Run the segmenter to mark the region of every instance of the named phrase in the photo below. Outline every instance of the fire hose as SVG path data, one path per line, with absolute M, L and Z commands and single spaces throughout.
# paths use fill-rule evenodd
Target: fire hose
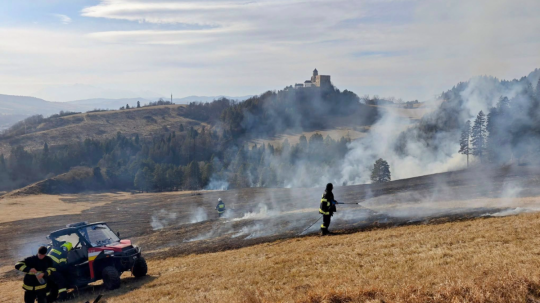
M 355 203 L 351 203 L 337 202 L 336 200 L 336 204 L 345 204 L 354 205 L 358 205 L 363 208 L 372 212 L 375 214 L 381 214 L 378 212 L 368 208 L 361 205 L 360 202 Z
M 301 235 L 302 234 L 310 228 L 320 220 L 323 216 L 321 215 L 320 217 L 305 229 L 300 233 L 297 235 Z
M 341 202 L 336 201 L 336 204 L 355 205 L 357 205 L 361 206 L 361 207 L 373 212 L 374 214 L 378 214 L 378 212 L 372 210 L 361 205 L 360 204 L 360 202 L 353 203 L 349 203 Z M 321 215 L 318 219 L 308 226 L 308 227 L 298 234 L 299 235 L 301 235 L 309 229 L 320 220 L 323 216 Z

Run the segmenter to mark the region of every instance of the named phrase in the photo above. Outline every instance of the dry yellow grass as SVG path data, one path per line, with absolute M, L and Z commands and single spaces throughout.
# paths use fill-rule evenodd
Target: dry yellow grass
M 109 203 L 132 198 L 131 194 L 127 192 L 118 192 L 114 193 L 90 194 L 85 193 L 69 195 L 70 194 L 60 195 L 35 195 L 13 196 L 5 196 L 0 199 L 0 223 L 12 222 L 20 220 L 39 218 L 61 215 L 78 214 L 85 210 L 95 207 L 99 207 Z M 137 198 L 144 199 L 154 199 L 158 196 L 165 197 L 169 196 L 174 197 L 181 195 L 191 195 L 196 191 L 183 191 L 181 192 L 149 193 L 137 194 Z M 36 207 L 46 205 L 46 208 L 41 207 L 36 212 Z M 207 191 L 197 191 L 197 193 L 203 193 Z
M 509 217 L 482 219 L 433 225 L 411 226 L 329 237 L 310 237 L 287 240 L 275 245 L 265 244 L 233 251 L 149 261 L 150 277 L 142 281 L 126 278 L 121 289 L 104 294 L 107 303 L 130 302 L 533 302 L 540 291 L 540 214 L 534 213 Z M 0 284 L 1 302 L 14 302 L 21 299 L 20 282 L 8 281 Z M 75 302 L 83 302 L 93 296 L 84 295 Z
M 340 127 L 338 128 L 298 133 L 290 134 L 283 134 L 270 139 L 262 139 L 254 140 L 254 143 L 259 144 L 271 144 L 275 146 L 280 146 L 286 138 L 290 144 L 297 144 L 301 136 L 304 135 L 309 139 L 313 134 L 317 133 L 321 134 L 325 139 L 328 134 L 333 140 L 339 140 L 343 137 L 349 137 L 353 140 L 366 136 L 367 132 L 363 132 L 349 127 Z M 369 127 L 365 127 L 366 130 L 369 130 Z M 361 129 L 363 127 L 357 127 L 357 129 Z
M 76 202 L 77 203 L 63 201 L 63 199 L 68 199 L 75 198 L 75 195 L 50 195 L 28 196 L 11 196 L 0 199 L 0 223 L 12 222 L 18 220 L 38 218 L 46 217 L 56 215 L 60 215 L 77 214 L 89 208 L 101 206 L 109 202 L 105 201 L 119 195 L 109 194 L 102 194 L 108 198 L 100 201 Z M 48 207 L 39 207 L 39 206 L 45 205 Z M 39 211 L 35 211 L 38 206 Z
M 170 105 L 166 106 L 145 107 L 137 109 L 108 111 L 101 112 L 85 113 L 61 117 L 57 119 L 58 126 L 48 129 L 42 125 L 40 127 L 41 131 L 20 136 L 6 140 L 0 140 L 0 154 L 9 155 L 11 149 L 11 145 L 15 144 L 24 146 L 28 150 L 42 149 L 45 142 L 51 147 L 83 140 L 87 138 L 98 139 L 114 136 L 118 132 L 128 135 L 136 133 L 143 137 L 158 133 L 167 133 L 164 129 L 166 126 L 170 132 L 174 131 L 178 131 L 180 124 L 184 124 L 185 127 L 192 126 L 199 129 L 204 123 L 186 118 L 178 115 L 178 109 L 186 105 Z

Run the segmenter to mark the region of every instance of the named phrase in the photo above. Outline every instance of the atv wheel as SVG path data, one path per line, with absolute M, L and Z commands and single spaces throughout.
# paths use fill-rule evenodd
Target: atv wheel
M 56 302 L 56 301 L 58 297 L 58 286 L 54 283 L 49 282 L 48 285 L 49 288 L 47 294 L 47 303 Z
M 132 269 L 132 274 L 137 278 L 142 277 L 146 275 L 148 270 L 147 264 L 145 259 L 141 256 L 136 260 Z
M 116 268 L 111 266 L 109 266 L 104 268 L 102 272 L 103 282 L 104 287 L 108 290 L 112 290 L 116 289 L 120 287 L 121 280 L 120 279 L 120 275 Z

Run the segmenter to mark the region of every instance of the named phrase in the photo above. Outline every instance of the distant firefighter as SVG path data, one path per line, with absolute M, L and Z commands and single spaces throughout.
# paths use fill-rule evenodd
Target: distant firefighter
M 218 203 L 215 209 L 219 212 L 218 213 L 219 217 L 221 217 L 225 211 L 225 205 L 221 198 L 219 198 L 218 201 Z
M 332 192 L 333 188 L 333 183 L 328 183 L 324 192 L 321 200 L 319 213 L 323 215 L 323 222 L 321 226 L 321 235 L 325 236 L 326 235 L 330 234 L 328 229 L 331 222 L 331 218 L 336 211 L 336 206 L 337 202 L 335 201 L 334 196 Z

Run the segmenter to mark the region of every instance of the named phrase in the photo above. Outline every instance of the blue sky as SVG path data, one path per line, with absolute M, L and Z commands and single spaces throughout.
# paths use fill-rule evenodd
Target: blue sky
M 240 95 L 257 94 L 307 80 L 315 67 L 323 74 L 330 74 L 337 88 L 351 90 L 362 96 L 366 94 L 409 99 L 428 100 L 457 83 L 477 75 L 489 75 L 509 79 L 520 77 L 540 66 L 540 17 L 540 0 L 504 1 L 500 0 L 456 1 L 429 0 L 334 0 L 330 1 L 274 0 L 205 0 L 191 1 L 169 0 L 20 0 L 0 2 L 0 94 L 32 95 L 54 101 L 63 101 L 93 97 L 148 97 L 172 94 L 179 97 L 191 95 Z

